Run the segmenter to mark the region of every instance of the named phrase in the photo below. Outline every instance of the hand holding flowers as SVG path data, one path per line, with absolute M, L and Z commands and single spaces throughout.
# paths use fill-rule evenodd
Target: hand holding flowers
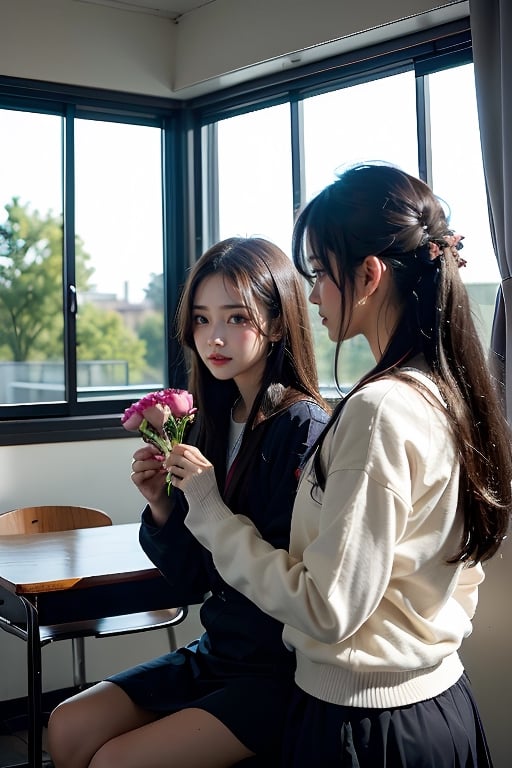
M 173 478 L 173 484 L 184 492 L 192 475 L 200 474 L 204 471 L 211 469 L 213 472 L 213 466 L 194 445 L 177 444 L 173 448 L 166 460 L 165 464 Z
M 144 440 L 157 448 L 166 459 L 169 455 L 173 446 L 182 442 L 186 428 L 194 420 L 197 409 L 193 405 L 193 396 L 185 390 L 177 389 L 166 389 L 148 394 L 125 410 L 121 420 L 124 428 L 130 431 L 138 431 Z M 168 495 L 173 484 L 169 472 L 166 479 Z

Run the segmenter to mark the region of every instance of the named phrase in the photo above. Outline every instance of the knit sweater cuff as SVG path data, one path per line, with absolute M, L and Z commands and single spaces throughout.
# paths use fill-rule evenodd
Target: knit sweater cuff
M 219 492 L 213 468 L 209 468 L 191 477 L 184 492 L 189 508 L 188 514 L 186 520 L 187 525 L 195 523 L 218 521 L 231 517 L 233 513 L 223 502 Z

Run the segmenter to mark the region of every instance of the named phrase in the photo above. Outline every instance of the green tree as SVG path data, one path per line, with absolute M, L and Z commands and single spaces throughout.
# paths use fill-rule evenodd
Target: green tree
M 145 366 L 146 344 L 124 325 L 123 320 L 117 312 L 103 309 L 90 302 L 83 302 L 79 307 L 77 319 L 77 356 L 80 361 L 93 360 L 105 361 L 110 360 L 119 360 L 126 361 L 129 367 L 131 383 L 141 380 L 145 373 Z
M 163 312 L 149 314 L 138 326 L 137 331 L 140 339 L 144 341 L 146 345 L 146 359 L 147 363 L 154 371 L 158 378 L 162 378 L 163 371 L 164 332 Z
M 152 273 L 150 279 L 148 286 L 144 290 L 146 300 L 151 303 L 154 309 L 163 311 L 164 307 L 164 294 L 163 273 L 158 274 Z
M 7 220 L 0 225 L 0 348 L 8 352 L 8 359 L 20 361 L 62 357 L 63 312 L 62 305 L 62 219 L 48 212 L 43 218 L 37 210 L 30 212 L 28 204 L 22 205 L 17 197 L 13 197 L 11 203 L 5 205 Z M 77 285 L 82 288 L 86 287 L 93 270 L 86 265 L 89 257 L 83 250 L 82 242 L 77 237 L 76 253 Z

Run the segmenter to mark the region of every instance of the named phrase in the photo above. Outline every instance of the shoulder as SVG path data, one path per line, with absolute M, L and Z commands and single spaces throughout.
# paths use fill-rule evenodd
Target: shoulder
M 255 426 L 256 431 L 262 430 L 269 440 L 286 441 L 288 445 L 293 441 L 305 442 L 310 445 L 321 432 L 329 420 L 329 414 L 319 404 L 303 395 L 301 399 L 296 399 L 278 407 Z
M 269 439 L 278 442 L 281 446 L 285 444 L 291 451 L 296 446 L 310 447 L 316 440 L 329 420 L 329 414 L 317 403 L 311 400 L 303 399 L 294 402 L 277 411 L 267 422 L 268 434 Z
M 370 419 L 383 418 L 390 414 L 395 421 L 401 421 L 414 415 L 419 416 L 423 415 L 430 417 L 434 412 L 444 414 L 442 403 L 439 393 L 434 384 L 424 377 L 424 381 L 419 381 L 419 386 L 399 378 L 390 377 L 375 380 L 364 385 L 348 399 L 343 409 L 342 414 L 356 415 Z
M 282 412 L 287 414 L 292 417 L 300 416 L 317 420 L 324 422 L 329 419 L 329 415 L 321 405 L 311 399 L 303 398 L 285 406 Z
M 425 455 L 429 449 L 450 443 L 450 430 L 446 412 L 438 396 L 429 388 L 420 388 L 409 382 L 396 378 L 390 377 L 376 380 L 366 384 L 348 398 L 332 431 L 332 448 L 336 447 L 355 453 L 362 457 L 369 451 L 383 449 L 389 455 L 394 452 L 405 453 L 410 456 L 419 452 Z
M 278 425 L 283 426 L 286 424 L 304 424 L 308 423 L 317 424 L 323 427 L 329 420 L 329 415 L 324 408 L 314 401 L 309 399 L 297 400 L 277 410 L 274 415 L 274 419 Z

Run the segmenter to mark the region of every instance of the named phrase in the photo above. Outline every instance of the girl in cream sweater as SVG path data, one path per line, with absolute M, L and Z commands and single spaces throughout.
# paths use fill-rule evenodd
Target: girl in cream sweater
M 392 166 L 369 164 L 351 168 L 310 202 L 299 217 L 294 234 L 294 263 L 314 284 L 309 300 L 316 305 L 330 339 L 337 345 L 361 333 L 367 340 L 377 363 L 341 401 L 303 468 L 293 512 L 289 551 L 272 547 L 244 515 L 233 515 L 221 501 L 212 467 L 196 449 L 178 445 L 169 459 L 170 469 L 190 504 L 186 525 L 210 552 L 223 579 L 284 625 L 283 642 L 296 653 L 295 695 L 288 717 L 283 766 L 302 768 L 345 766 L 364 768 L 448 768 L 492 765 L 477 707 L 457 651 L 469 633 L 483 574 L 482 563 L 497 552 L 510 519 L 512 466 L 510 436 L 471 315 L 467 293 L 460 276 L 462 238 L 451 231 L 443 206 L 426 184 Z

